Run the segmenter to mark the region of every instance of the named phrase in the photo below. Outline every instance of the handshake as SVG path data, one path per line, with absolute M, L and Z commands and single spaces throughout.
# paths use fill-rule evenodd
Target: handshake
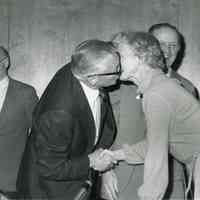
M 124 161 L 128 163 L 129 164 L 143 164 L 146 155 L 147 149 L 146 140 L 139 142 L 136 144 L 132 145 L 124 144 L 121 149 L 115 150 L 116 151 L 112 151 L 105 149 L 99 149 L 95 151 L 89 155 L 90 165 L 90 167 L 94 169 L 95 170 L 103 172 L 108 170 L 112 168 L 120 161 Z
M 112 151 L 105 149 L 100 149 L 102 148 L 95 150 L 93 153 L 89 154 L 90 167 L 97 171 L 99 171 L 103 172 L 108 170 L 114 167 L 120 160 L 124 160 L 125 154 L 124 156 L 123 150 Z

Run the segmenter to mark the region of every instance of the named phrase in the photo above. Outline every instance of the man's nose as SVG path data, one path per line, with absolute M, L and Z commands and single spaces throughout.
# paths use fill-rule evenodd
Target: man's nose
M 166 58 L 171 58 L 169 57 L 173 56 L 173 52 L 171 48 L 169 46 L 166 50 L 165 55 Z

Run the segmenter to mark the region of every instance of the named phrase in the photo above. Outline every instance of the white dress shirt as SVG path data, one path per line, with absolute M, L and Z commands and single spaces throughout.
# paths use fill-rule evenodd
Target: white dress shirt
M 95 140 L 94 144 L 96 144 L 98 140 L 99 134 L 100 123 L 101 111 L 100 113 L 101 106 L 99 94 L 99 90 L 98 89 L 94 89 L 87 86 L 87 85 L 80 81 L 80 83 L 83 89 L 89 103 L 90 108 L 92 112 L 95 123 L 96 131 Z
M 0 112 L 2 109 L 3 105 L 6 95 L 8 89 L 9 79 L 7 76 L 1 80 L 0 83 Z

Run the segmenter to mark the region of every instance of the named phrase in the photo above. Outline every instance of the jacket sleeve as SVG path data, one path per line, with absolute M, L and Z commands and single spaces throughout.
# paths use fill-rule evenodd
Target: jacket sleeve
M 29 126 L 31 129 L 32 124 L 32 120 L 33 112 L 35 107 L 38 102 L 39 99 L 34 88 L 30 87 L 28 91 L 27 89 L 26 106 L 26 112 L 27 118 L 29 122 Z
M 42 115 L 34 127 L 36 132 L 35 138 L 36 157 L 38 170 L 41 176 L 51 180 L 66 180 L 70 181 L 84 179 L 88 178 L 89 168 L 89 162 L 88 155 L 83 155 L 79 157 L 72 157 L 70 153 L 71 152 L 71 148 L 73 136 L 73 128 L 74 120 L 70 114 L 60 110 L 58 111 L 50 111 Z

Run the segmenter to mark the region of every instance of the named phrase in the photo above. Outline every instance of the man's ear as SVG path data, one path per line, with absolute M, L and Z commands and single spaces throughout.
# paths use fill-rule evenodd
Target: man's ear
M 136 61 L 137 61 L 138 65 L 144 65 L 145 64 L 143 60 L 138 58 L 139 57 L 135 57 Z
M 147 64 L 143 64 L 142 68 L 144 73 L 147 74 L 154 68 L 149 67 Z

